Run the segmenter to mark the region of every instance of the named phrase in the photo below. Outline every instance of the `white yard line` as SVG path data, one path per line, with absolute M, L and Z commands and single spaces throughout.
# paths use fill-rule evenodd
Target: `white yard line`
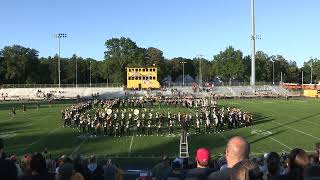
M 88 137 L 84 139 L 81 141 L 81 142 L 74 150 L 70 155 L 71 156 L 80 149 L 81 145 L 88 139 Z
M 272 121 L 272 122 L 287 128 L 295 131 L 303 134 L 314 138 L 318 140 L 320 140 L 320 137 L 315 136 L 311 134 L 305 132 L 294 128 L 288 126 L 278 122 Z
M 61 128 L 59 127 L 51 131 L 45 136 L 39 138 L 21 150 L 24 151 L 30 147 L 38 142 L 42 139 L 50 135 L 55 132 L 59 129 Z
M 277 140 L 272 137 L 267 137 L 278 143 L 290 150 L 291 150 L 293 149 L 289 146 L 283 143 L 278 140 Z
M 217 133 L 221 136 L 222 136 L 225 141 L 228 142 L 228 139 L 220 132 Z
M 134 134 L 131 139 L 131 140 L 128 153 L 128 158 L 130 156 L 133 142 L 134 136 Z
M 293 149 L 289 146 L 276 139 L 272 137 L 267 137 L 267 135 L 263 135 L 268 138 L 269 138 L 274 141 L 285 147 L 290 150 L 291 150 Z M 255 130 L 252 128 L 251 128 L 250 127 L 251 131 Z M 270 133 L 272 133 L 271 136 L 273 134 L 270 130 Z
M 305 120 L 304 121 L 306 122 L 314 125 L 320 127 L 320 124 L 315 123 L 311 121 Z

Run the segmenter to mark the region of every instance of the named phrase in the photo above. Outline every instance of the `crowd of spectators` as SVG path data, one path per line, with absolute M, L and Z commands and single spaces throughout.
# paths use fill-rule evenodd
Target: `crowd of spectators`
M 311 180 L 320 179 L 320 167 L 319 163 L 320 143 L 316 144 L 314 153 L 308 154 L 302 149 L 296 148 L 287 154 L 279 154 L 275 152 L 266 153 L 261 157 L 249 157 L 250 151 L 250 144 L 243 138 L 239 136 L 235 136 L 228 141 L 225 151 L 225 156 L 218 159 L 211 159 L 212 155 L 208 149 L 204 148 L 197 148 L 195 158 L 183 159 L 177 158 L 173 159 L 163 156 L 162 161 L 157 164 L 151 169 L 148 177 L 142 179 L 167 180 L 179 180 L 183 179 L 188 180 L 258 180 Z M 90 156 L 87 162 L 79 155 L 72 157 L 64 155 L 54 161 L 47 153 L 37 153 L 26 155 L 20 160 L 13 156 L 7 156 L 5 152 L 4 142 L 0 138 L 0 180 L 118 180 L 127 179 L 124 175 L 124 171 L 115 164 L 109 159 L 103 163 L 98 162 L 95 156 Z

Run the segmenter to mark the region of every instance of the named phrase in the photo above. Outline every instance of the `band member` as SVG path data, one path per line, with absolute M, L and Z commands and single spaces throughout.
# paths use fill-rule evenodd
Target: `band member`
M 143 118 L 141 121 L 141 134 L 139 135 L 144 135 L 145 136 L 146 122 Z
M 188 119 L 189 116 L 187 114 L 183 114 L 182 117 L 180 124 L 181 122 L 181 130 L 186 132 L 187 133 L 188 132 L 188 128 L 189 122 L 192 122 L 189 120 Z
M 118 116 L 117 117 L 118 109 L 116 109 L 116 110 L 113 114 L 113 119 L 116 123 Z
M 206 133 L 209 134 L 211 133 L 211 129 L 210 118 L 209 117 L 210 116 L 206 117 L 206 121 L 205 128 Z
M 115 123 L 114 133 L 114 137 L 118 137 L 116 136 L 120 137 L 120 124 L 117 120 Z
M 158 121 L 157 130 L 157 136 L 161 135 L 162 137 L 162 121 L 160 120 Z
M 92 135 L 96 136 L 96 132 L 94 120 L 92 120 L 91 123 L 91 130 L 90 131 Z
M 169 128 L 169 133 L 170 135 L 173 134 L 173 129 L 174 129 L 173 125 L 174 127 L 173 123 L 173 119 L 170 119 L 169 122 L 169 126 L 168 124 Z
M 132 121 L 132 115 L 131 111 L 129 111 L 128 115 L 128 119 L 131 123 Z
M 234 113 L 232 112 L 230 112 L 228 118 L 228 128 L 231 129 L 233 128 L 234 118 L 233 120 L 234 116 Z
M 108 127 L 107 129 L 108 125 L 107 121 L 104 121 L 103 124 L 103 130 L 104 136 L 107 136 L 108 134 Z
M 142 120 L 138 119 L 136 121 L 137 125 L 136 123 L 137 131 L 137 136 L 140 135 L 141 137 L 142 133 L 141 126 L 141 121 Z
M 151 119 L 148 120 L 147 129 L 147 134 L 148 136 L 152 135 L 152 123 Z
M 14 107 L 13 106 L 12 110 L 11 114 L 12 112 L 12 117 L 14 118 L 16 114 L 16 111 Z
M 95 135 L 98 136 L 100 135 L 101 131 L 101 124 L 97 121 L 95 121 Z
M 87 126 L 87 133 L 91 133 L 91 122 L 89 117 L 87 120 L 86 128 Z
M 114 132 L 113 128 L 114 130 L 113 126 L 113 122 L 111 118 L 108 123 L 108 129 L 110 138 L 112 135 L 113 137 L 113 130 Z
M 121 114 L 121 120 L 124 121 L 125 117 L 125 115 L 123 111 Z
M 80 117 L 79 128 L 79 132 L 82 131 L 84 133 L 85 132 L 85 128 L 83 128 L 84 126 L 84 117 L 82 114 Z
M 125 132 L 126 136 L 130 136 L 130 121 L 129 118 L 126 122 L 125 128 Z
M 202 133 L 200 131 L 200 122 L 198 118 L 196 121 L 196 132 L 197 134 L 200 133 L 198 134 Z

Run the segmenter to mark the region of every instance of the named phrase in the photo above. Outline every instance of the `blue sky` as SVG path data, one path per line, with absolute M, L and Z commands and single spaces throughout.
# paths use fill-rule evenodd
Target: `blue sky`
M 67 33 L 69 37 L 61 42 L 61 56 L 70 57 L 73 53 L 85 57 L 91 57 L 99 60 L 103 59 L 105 48 L 104 43 L 108 38 L 125 36 L 130 38 L 141 47 L 155 47 L 162 50 L 166 58 L 181 57 L 194 58 L 198 53 L 209 59 L 230 45 L 243 51 L 245 55 L 250 54 L 250 0 L 1 0 L 0 21 L 0 49 L 7 45 L 18 44 L 37 49 L 40 56 L 51 56 L 57 53 L 57 41 L 52 35 L 59 32 Z M 283 54 L 287 59 L 297 61 L 299 66 L 310 57 L 319 57 L 320 33 L 320 14 L 319 10 L 320 0 L 255 0 L 256 14 L 256 32 L 263 38 L 257 42 L 257 50 L 261 50 L 269 54 Z

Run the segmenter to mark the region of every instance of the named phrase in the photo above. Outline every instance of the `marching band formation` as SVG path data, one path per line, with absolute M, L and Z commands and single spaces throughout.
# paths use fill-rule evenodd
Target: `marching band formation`
M 244 126 L 246 127 L 252 125 L 253 118 L 251 114 L 247 112 L 243 112 L 238 108 L 222 107 L 218 107 L 216 101 L 205 99 L 181 98 L 169 98 L 163 99 L 150 98 L 146 99 L 126 99 L 104 100 L 99 100 L 89 101 L 77 104 L 62 110 L 62 119 L 64 127 L 71 127 L 91 136 L 111 136 L 116 137 L 136 135 L 137 136 L 154 135 L 161 136 L 167 134 L 172 135 L 181 130 L 188 132 L 192 131 L 197 134 L 206 133 L 216 133 L 228 129 L 232 129 Z M 184 108 L 177 108 L 177 110 L 182 109 L 189 112 L 171 112 L 171 107 L 186 107 Z

